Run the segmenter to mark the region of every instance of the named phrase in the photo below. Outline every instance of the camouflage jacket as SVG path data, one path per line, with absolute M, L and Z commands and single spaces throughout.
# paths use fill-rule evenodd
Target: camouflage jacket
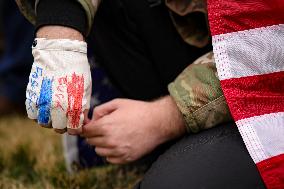
M 209 33 L 209 29 L 207 15 L 206 0 L 165 0 L 166 5 L 169 9 L 170 14 L 174 24 L 178 32 L 186 43 L 198 47 L 203 47 L 208 44 L 210 38 Z
M 170 83 L 168 87 L 170 95 L 173 97 L 184 117 L 188 132 L 197 132 L 201 130 L 215 126 L 220 123 L 228 121 L 232 119 L 222 92 L 218 78 L 212 51 L 196 60 L 193 64 L 190 65 L 178 76 L 174 82 Z M 169 12 L 178 32 L 186 43 L 198 47 L 203 47 L 208 44 L 210 38 L 207 20 L 206 0 L 165 0 L 165 4 L 169 8 Z M 21 11 L 31 23 L 35 23 L 36 12 L 36 8 L 40 0 L 16 0 L 17 3 Z M 88 21 L 88 32 L 91 29 L 96 11 L 100 3 L 100 0 L 77 0 L 82 6 L 86 13 Z
M 230 113 L 221 89 L 220 82 L 217 75 L 217 71 L 214 59 L 213 52 L 209 52 L 198 59 L 186 68 L 175 80 L 175 81 L 169 84 L 168 87 L 170 94 L 174 99 L 183 115 L 185 120 L 188 132 L 197 132 L 201 130 L 210 128 L 222 123 L 232 120 Z

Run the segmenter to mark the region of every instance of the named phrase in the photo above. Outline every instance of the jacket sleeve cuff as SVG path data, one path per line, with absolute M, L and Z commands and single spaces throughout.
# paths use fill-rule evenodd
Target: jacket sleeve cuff
M 81 5 L 77 2 L 73 0 L 40 0 L 40 1 L 37 6 L 36 10 L 37 14 L 36 21 L 36 30 L 43 26 L 48 25 L 58 25 L 70 27 L 77 30 L 85 36 L 86 36 L 87 25 L 86 24 L 86 16 L 84 10 Z
M 187 103 L 185 98 L 184 100 L 183 98 L 180 94 L 174 82 L 173 82 L 168 85 L 168 89 L 171 97 L 173 98 L 182 114 L 185 122 L 186 124 L 186 129 L 188 133 L 196 133 L 200 130 L 199 129 L 198 125 L 191 112 L 190 107 L 189 107 L 185 104 Z
M 218 125 L 218 124 L 226 122 L 232 120 L 230 112 L 225 99 L 223 95 L 219 80 L 217 76 L 217 72 L 212 52 L 211 52 L 196 60 L 196 61 L 187 67 L 175 80 L 175 81 L 169 84 L 168 87 L 169 92 L 175 101 L 184 118 L 186 125 L 187 131 L 195 133 L 201 130 L 207 129 Z
M 68 0 L 68 5 L 71 1 L 72 5 L 71 10 L 77 13 L 72 15 L 76 17 L 78 10 L 78 14 L 82 15 L 81 18 L 84 18 L 84 21 L 80 21 L 79 25 L 73 23 L 74 21 L 72 17 L 62 18 L 61 15 L 65 16 L 66 14 L 70 14 L 69 10 L 66 11 L 66 7 L 70 8 L 69 5 L 63 7 L 64 8 L 60 15 L 54 15 L 54 9 L 58 11 L 59 9 L 62 10 L 62 6 L 57 8 L 57 3 L 61 4 L 67 0 L 62 0 L 58 1 L 54 0 L 48 1 L 49 0 L 15 0 L 21 12 L 30 22 L 38 27 L 45 25 L 51 25 L 49 24 L 67 26 L 76 29 L 86 36 L 90 33 L 93 23 L 95 14 L 100 3 L 100 0 L 93 0 L 95 1 L 87 0 Z M 43 6 L 45 10 L 42 11 L 49 11 L 42 14 L 46 18 L 40 17 L 42 18 L 37 18 L 40 11 L 40 6 Z M 52 8 L 45 7 L 47 6 L 40 4 L 45 1 L 47 1 L 47 3 L 52 4 Z M 50 19 L 50 22 L 46 17 L 47 15 Z M 53 1 L 55 1 L 56 4 L 53 4 Z M 78 7 L 74 9 L 74 7 Z M 72 21 L 72 23 L 69 22 Z

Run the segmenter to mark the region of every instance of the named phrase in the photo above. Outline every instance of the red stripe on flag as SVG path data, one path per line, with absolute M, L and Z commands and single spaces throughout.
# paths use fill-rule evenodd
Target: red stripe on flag
M 284 0 L 264 0 L 260 1 L 250 0 L 208 0 L 208 13 L 210 24 L 210 28 L 212 36 L 216 35 L 246 30 L 280 24 L 284 24 Z
M 274 73 L 237 78 L 222 80 L 221 83 L 224 94 L 226 98 L 227 102 L 235 121 L 242 119 L 265 114 L 280 112 L 284 112 L 284 71 Z
M 272 189 L 283 189 L 284 187 L 284 154 L 283 154 L 276 156 L 257 163 L 257 166 L 267 187 L 267 188 Z

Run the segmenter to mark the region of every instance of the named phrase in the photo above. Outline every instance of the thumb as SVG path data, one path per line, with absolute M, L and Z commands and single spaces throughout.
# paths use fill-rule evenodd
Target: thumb
M 114 99 L 116 100 L 113 100 L 109 102 L 105 103 L 94 108 L 93 114 L 93 118 L 91 119 L 97 120 L 113 112 L 117 109 L 118 109 L 120 102 L 120 100 L 118 99 Z

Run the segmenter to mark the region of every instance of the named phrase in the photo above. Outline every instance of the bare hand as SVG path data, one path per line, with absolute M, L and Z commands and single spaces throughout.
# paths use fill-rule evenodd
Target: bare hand
M 94 109 L 93 118 L 88 124 L 83 127 L 83 134 L 87 139 L 88 143 L 96 147 L 96 152 L 100 155 L 106 157 L 110 163 L 118 164 L 122 164 L 134 161 L 155 149 L 158 145 L 170 140 L 178 137 L 185 133 L 184 121 L 175 103 L 171 97 L 168 96 L 152 102 L 147 102 L 122 99 L 117 99 L 97 107 Z

